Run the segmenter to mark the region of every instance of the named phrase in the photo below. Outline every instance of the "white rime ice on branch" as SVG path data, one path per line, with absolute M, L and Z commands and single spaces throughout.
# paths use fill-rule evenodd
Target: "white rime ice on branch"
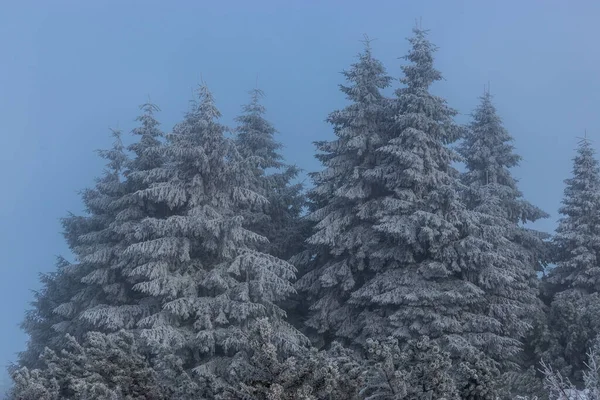
M 136 307 L 129 307 L 130 302 L 129 293 L 130 286 L 122 273 L 119 262 L 119 254 L 123 251 L 121 235 L 117 234 L 114 229 L 115 220 L 120 211 L 119 201 L 126 192 L 126 185 L 122 177 L 127 159 L 120 132 L 114 131 L 114 145 L 110 150 L 100 151 L 100 156 L 108 161 L 104 175 L 98 179 L 94 188 L 83 191 L 82 196 L 88 215 L 80 216 L 72 215 L 64 219 L 65 235 L 70 248 L 76 258 L 76 262 L 71 265 L 69 272 L 71 279 L 77 281 L 69 288 L 71 295 L 68 301 L 55 308 L 55 312 L 84 331 L 95 326 L 107 331 L 115 331 L 124 327 L 131 328 L 136 324 L 133 316 L 140 313 Z M 61 334 L 70 333 L 80 340 L 81 335 L 73 331 L 61 329 L 59 324 L 55 326 Z M 119 313 L 106 313 L 107 307 L 119 309 Z
M 276 328 L 279 349 L 288 352 L 296 351 L 304 340 L 302 335 L 283 321 L 285 313 L 277 304 L 294 292 L 291 282 L 295 275 L 295 268 L 286 262 L 255 250 L 256 244 L 266 238 L 243 227 L 239 210 L 251 204 L 265 204 L 265 197 L 249 188 L 251 177 L 234 145 L 224 137 L 225 129 L 217 120 L 220 116 L 211 93 L 205 85 L 198 90 L 199 100 L 193 104 L 184 121 L 176 126 L 159 153 L 165 162 L 151 172 L 152 182 L 148 187 L 137 191 L 134 198 L 157 211 L 133 226 L 134 230 L 128 235 L 133 240 L 124 251 L 124 259 L 136 283 L 133 289 L 147 297 L 150 307 L 146 316 L 138 322 L 143 335 L 152 345 L 172 349 L 190 366 L 205 375 L 215 374 L 215 361 L 244 349 L 247 330 L 258 317 L 269 317 Z
M 544 234 L 523 227 L 522 223 L 533 222 L 548 215 L 525 200 L 518 188 L 516 180 L 511 175 L 510 169 L 518 165 L 520 158 L 514 151 L 511 137 L 504 127 L 492 102 L 491 94 L 487 90 L 482 97 L 480 104 L 473 114 L 473 120 L 459 149 L 466 165 L 466 171 L 462 176 L 464 201 L 471 215 L 467 225 L 469 240 L 464 241 L 461 251 L 463 268 L 469 279 L 484 291 L 485 304 L 477 310 L 497 322 L 482 327 L 479 341 L 484 347 L 487 356 L 507 368 L 507 363 L 514 362 L 522 347 L 521 341 L 531 329 L 532 318 L 541 313 L 541 303 L 538 299 L 537 278 L 536 273 L 542 269 L 545 252 Z
M 558 210 L 562 215 L 553 242 L 555 268 L 551 270 L 545 282 L 547 291 L 546 295 L 551 302 L 548 317 L 549 334 L 546 340 L 545 359 L 565 376 L 577 383 L 582 382 L 585 368 L 585 353 L 600 330 L 600 322 L 598 318 L 600 308 L 600 171 L 591 142 L 586 138 L 581 141 L 574 160 L 572 177 L 565 181 L 566 185 L 562 207 Z
M 159 109 L 151 104 L 145 104 L 141 106 L 143 113 L 136 120 L 141 124 L 131 132 L 140 139 L 128 148 L 135 156 L 132 160 L 125 156 L 124 149 L 119 139 L 111 151 L 100 153 L 110 160 L 111 171 L 97 186 L 96 191 L 87 191 L 84 200 L 88 206 L 88 217 L 80 217 L 77 221 L 89 221 L 88 225 L 94 221 L 101 219 L 102 229 L 83 234 L 79 232 L 73 235 L 71 248 L 80 261 L 80 265 L 86 267 L 90 272 L 82 278 L 83 291 L 99 293 L 91 297 L 97 299 L 95 304 L 84 305 L 80 310 L 79 318 L 97 329 L 108 332 L 123 329 L 134 329 L 138 321 L 149 312 L 149 303 L 153 300 L 145 299 L 133 290 L 133 286 L 136 282 L 131 280 L 131 267 L 123 256 L 132 239 L 131 230 L 144 218 L 156 211 L 136 199 L 135 192 L 148 186 L 146 175 L 162 165 L 162 158 L 157 154 L 161 144 L 160 139 L 163 135 L 159 128 L 159 124 L 153 115 Z M 81 298 L 89 298 L 88 294 L 77 296 Z
M 312 175 L 315 183 L 311 196 L 317 208 L 309 217 L 316 225 L 313 235 L 308 239 L 309 249 L 294 259 L 308 271 L 298 282 L 297 287 L 312 303 L 311 312 L 307 321 L 308 326 L 326 335 L 353 340 L 360 336 L 362 325 L 356 319 L 357 311 L 348 303 L 351 293 L 359 287 L 373 270 L 370 258 L 378 241 L 378 236 L 373 228 L 376 218 L 377 204 L 373 203 L 381 190 L 366 173 L 375 167 L 378 157 L 376 150 L 383 142 L 386 102 L 380 91 L 389 86 L 391 78 L 386 75 L 383 65 L 373 57 L 370 45 L 369 42 L 350 70 L 343 73 L 351 85 L 339 87 L 351 102 L 346 108 L 330 113 L 328 120 L 333 126 L 336 140 L 317 142 L 318 158 L 324 166 L 323 171 Z
M 303 240 L 303 229 L 305 224 L 301 219 L 301 215 L 305 202 L 302 183 L 293 183 L 300 171 L 297 167 L 285 164 L 280 152 L 283 146 L 275 139 L 276 129 L 264 116 L 266 109 L 261 103 L 264 93 L 258 88 L 250 91 L 251 101 L 243 107 L 243 114 L 235 118 L 238 125 L 235 131 L 235 144 L 240 156 L 244 161 L 250 171 L 250 189 L 266 198 L 269 202 L 258 207 L 247 207 L 244 211 L 244 225 L 249 229 L 266 237 L 270 241 L 260 247 L 266 252 L 286 260 L 298 252 Z
M 156 373 L 145 358 L 133 335 L 123 332 L 106 335 L 96 332 L 90 332 L 84 336 L 84 341 L 78 342 L 73 336 L 67 335 L 62 348 L 55 351 L 48 348 L 40 355 L 40 369 L 19 368 L 12 373 L 15 384 L 10 394 L 12 400 L 73 400 L 86 399 L 109 400 L 167 400 L 158 382 Z
M 448 106 L 445 100 L 429 93 L 430 84 L 442 79 L 440 72 L 433 67 L 433 54 L 435 47 L 427 40 L 427 32 L 416 27 L 410 40 L 411 47 L 405 59 L 410 62 L 402 67 L 405 76 L 400 80 L 405 86 L 396 91 L 396 98 L 391 102 L 392 124 L 377 151 L 378 162 L 364 176 L 379 183 L 377 207 L 373 215 L 377 220 L 374 226 L 379 238 L 376 248 L 371 254 L 371 268 L 375 274 L 362 287 L 352 293 L 351 303 L 361 309 L 359 316 L 364 336 L 380 337 L 391 335 L 404 340 L 426 336 L 436 341 L 441 340 L 454 356 L 465 356 L 477 347 L 482 326 L 496 323 L 492 318 L 482 315 L 476 309 L 483 301 L 484 291 L 468 279 L 461 260 L 460 247 L 465 235 L 465 223 L 470 218 L 459 197 L 458 173 L 451 165 L 459 156 L 446 146 L 460 138 L 464 130 L 453 121 L 456 111 Z
M 48 286 L 38 297 L 39 310 L 31 313 L 25 325 L 36 341 L 21 356 L 23 366 L 38 367 L 41 362 L 36 359 L 46 346 L 55 351 L 65 344 L 65 334 L 71 334 L 74 340 L 82 340 L 88 331 L 96 330 L 107 333 L 123 330 L 140 336 L 153 352 L 158 373 L 166 379 L 173 379 L 171 368 L 182 369 L 177 377 L 187 376 L 191 393 L 176 393 L 179 399 L 214 395 L 223 386 L 228 360 L 237 355 L 237 361 L 244 359 L 248 333 L 260 317 L 272 325 L 275 345 L 282 355 L 290 355 L 304 348 L 308 339 L 285 321 L 286 314 L 280 306 L 281 302 L 295 292 L 291 282 L 295 277 L 295 268 L 287 262 L 259 250 L 268 239 L 243 224 L 244 210 L 267 206 L 269 193 L 257 191 L 255 170 L 248 168 L 248 161 L 224 135 L 226 128 L 217 121 L 220 115 L 206 86 L 200 86 L 199 97 L 183 120 L 164 140 L 154 115 L 158 108 L 151 104 L 143 105 L 138 127 L 132 133 L 140 139 L 128 148 L 133 157 L 128 158 L 117 131 L 113 149 L 99 153 L 108 161 L 106 172 L 93 189 L 84 191 L 82 197 L 88 213 L 83 216 L 72 215 L 63 220 L 66 239 L 77 260 L 73 265 L 65 262 L 57 274 L 47 278 Z M 199 387 L 190 376 L 193 370 L 203 378 Z M 55 333 L 46 332 L 51 326 Z

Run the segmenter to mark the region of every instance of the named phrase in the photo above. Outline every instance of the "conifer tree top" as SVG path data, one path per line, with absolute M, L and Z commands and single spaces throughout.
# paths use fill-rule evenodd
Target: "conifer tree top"
M 151 103 L 146 103 L 139 106 L 143 113 L 135 119 L 140 125 L 132 130 L 132 134 L 140 137 L 139 141 L 134 143 L 128 147 L 128 150 L 134 152 L 137 158 L 142 159 L 137 162 L 142 164 L 139 167 L 143 167 L 144 155 L 145 157 L 144 150 L 150 147 L 159 145 L 159 140 L 157 139 L 163 135 L 159 128 L 160 124 L 156 119 L 154 115 L 156 112 L 160 111 L 159 107 Z M 136 164 L 133 168 L 138 167 Z
M 590 140 L 586 137 L 580 141 L 573 167 L 573 176 L 565 181 L 566 185 L 562 206 L 559 210 L 563 217 L 559 221 L 554 240 L 557 252 L 557 267 L 550 273 L 550 280 L 557 284 L 565 284 L 569 287 L 598 291 L 600 287 L 600 269 L 598 257 L 600 250 L 600 169 Z
M 243 106 L 243 114 L 237 117 L 236 121 L 239 125 L 236 129 L 236 142 L 239 151 L 243 158 L 253 157 L 261 157 L 260 164 L 261 168 L 279 168 L 283 167 L 282 161 L 283 157 L 278 152 L 282 147 L 281 143 L 275 141 L 274 136 L 277 132 L 274 126 L 264 118 L 265 108 L 261 103 L 264 93 L 261 89 L 255 88 L 249 92 L 250 96 L 250 102 Z
M 385 68 L 381 62 L 373 56 L 371 44 L 372 40 L 365 36 L 363 51 L 358 56 L 358 61 L 352 64 L 351 68 L 342 72 L 347 81 L 353 83 L 352 87 L 341 84 L 339 86 L 341 91 L 346 95 L 349 100 L 360 103 L 363 102 L 368 103 L 372 103 L 381 99 L 381 95 L 378 90 L 387 88 L 391 82 L 391 77 L 386 74 Z
M 400 81 L 408 86 L 411 91 L 427 90 L 431 84 L 442 79 L 442 75 L 433 65 L 434 59 L 433 55 L 437 49 L 427 38 L 428 30 L 424 30 L 419 27 L 413 28 L 413 36 L 407 39 L 412 46 L 409 52 L 403 58 L 411 63 L 402 66 L 401 68 L 404 74 Z
M 547 218 L 548 214 L 524 200 L 510 169 L 519 165 L 521 157 L 514 152 L 513 138 L 505 128 L 492 101 L 492 96 L 487 89 L 480 98 L 481 102 L 472 115 L 473 120 L 466 131 L 464 139 L 458 149 L 466 165 L 467 172 L 463 174 L 462 179 L 472 192 L 470 198 L 471 202 L 470 207 L 482 211 L 485 207 L 485 213 L 501 215 L 514 223 L 535 221 L 541 218 Z M 491 197 L 501 199 L 502 207 L 485 205 L 485 199 L 490 200 Z
M 516 182 L 512 177 L 508 169 L 518 165 L 522 158 L 513 152 L 514 148 L 511 144 L 513 139 L 504 127 L 501 119 L 497 114 L 490 92 L 486 90 L 480 98 L 481 102 L 472 115 L 473 120 L 460 150 L 467 168 L 471 172 L 466 175 L 467 184 L 478 182 L 482 185 L 490 183 L 496 183 L 516 189 Z
M 576 194 L 576 191 L 592 193 L 599 189 L 600 181 L 600 175 L 598 163 L 595 157 L 596 152 L 593 148 L 590 140 L 587 137 L 580 140 L 575 159 L 574 157 L 573 177 L 565 180 L 567 186 L 565 190 L 565 198 L 563 202 L 563 206 L 560 211 L 563 214 L 570 217 L 575 217 L 580 216 L 584 209 L 582 209 L 570 206 Z

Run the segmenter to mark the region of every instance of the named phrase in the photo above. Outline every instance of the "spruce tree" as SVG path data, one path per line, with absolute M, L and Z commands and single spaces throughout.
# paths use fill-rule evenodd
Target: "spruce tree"
M 124 244 L 124 236 L 115 230 L 123 210 L 121 199 L 127 192 L 127 186 L 123 174 L 128 159 L 120 137 L 120 132 L 115 132 L 115 143 L 112 150 L 99 152 L 101 156 L 109 160 L 108 167 L 103 177 L 98 180 L 94 189 L 84 191 L 82 198 L 89 215 L 73 218 L 72 222 L 87 227 L 86 231 L 76 233 L 70 240 L 70 247 L 78 260 L 77 269 L 81 271 L 83 287 L 70 303 L 62 307 L 70 311 L 73 307 L 78 310 L 77 319 L 95 329 L 110 332 L 133 328 L 141 313 L 140 307 L 133 303 L 131 299 L 132 294 L 131 286 L 123 273 L 123 265 L 121 255 L 125 249 Z
M 542 312 L 538 294 L 536 273 L 543 269 L 545 251 L 544 234 L 523 227 L 523 223 L 533 222 L 548 215 L 524 199 L 510 170 L 518 164 L 520 160 L 511 143 L 513 139 L 504 127 L 492 102 L 492 95 L 487 90 L 481 98 L 481 103 L 473 114 L 473 120 L 459 149 L 466 166 L 466 171 L 462 176 L 464 201 L 473 218 L 469 222 L 472 239 L 463 253 L 463 262 L 473 282 L 485 292 L 485 307 L 478 310 L 493 318 L 497 324 L 487 326 L 481 337 L 486 343 L 485 351 L 487 356 L 506 367 L 515 360 L 522 348 L 522 341 L 531 329 L 533 316 Z
M 118 176 L 113 176 L 113 183 L 119 191 L 104 197 L 105 204 L 110 207 L 106 228 L 100 237 L 92 236 L 90 241 L 96 244 L 102 243 L 103 237 L 110 237 L 111 241 L 106 243 L 107 251 L 112 252 L 111 258 L 104 269 L 96 267 L 92 275 L 85 280 L 88 285 L 100 286 L 109 295 L 107 300 L 85 310 L 80 316 L 96 329 L 112 331 L 123 329 L 135 329 L 139 320 L 150 313 L 150 308 L 157 305 L 157 301 L 136 291 L 132 288 L 138 281 L 134 266 L 123 256 L 127 246 L 136 242 L 135 236 L 145 218 L 154 216 L 163 210 L 141 200 L 136 194 L 139 190 L 147 189 L 152 182 L 160 178 L 152 175 L 162 167 L 164 159 L 160 154 L 163 134 L 154 114 L 160 109 L 154 104 L 147 103 L 140 106 L 142 114 L 135 119 L 140 124 L 131 131 L 137 139 L 127 148 L 134 157 L 123 159 L 120 165 Z M 102 210 L 92 210 L 92 215 L 97 216 Z M 86 236 L 78 239 L 85 240 Z
M 76 260 L 72 264 L 62 257 L 58 260 L 56 272 L 41 276 L 43 287 L 35 296 L 33 307 L 27 314 L 22 326 L 30 338 L 26 351 L 21 354 L 18 365 L 33 368 L 39 367 L 39 356 L 46 347 L 55 350 L 60 349 L 64 343 L 65 333 L 81 339 L 87 330 L 93 329 L 93 325 L 81 317 L 88 310 L 93 309 L 104 303 L 123 301 L 123 280 L 110 266 L 118 251 L 113 246 L 119 241 L 110 228 L 115 216 L 114 200 L 118 199 L 123 188 L 120 175 L 126 158 L 120 136 L 120 132 L 113 131 L 114 143 L 111 149 L 98 152 L 108 162 L 104 176 L 96 181 L 96 187 L 82 191 L 82 198 L 86 207 L 87 215 L 81 216 L 71 214 L 61 220 L 65 239 Z
M 252 164 L 253 179 L 252 189 L 266 198 L 269 203 L 260 207 L 246 210 L 244 225 L 250 230 L 260 234 L 270 240 L 264 251 L 279 258 L 286 260 L 300 251 L 302 242 L 304 223 L 301 217 L 305 203 L 301 184 L 292 182 L 297 178 L 300 171 L 297 167 L 285 164 L 280 151 L 283 145 L 275 139 L 276 129 L 264 116 L 266 109 L 260 102 L 264 94 L 260 89 L 255 89 L 250 92 L 251 99 L 249 103 L 243 107 L 243 114 L 235 118 L 238 125 L 235 131 L 235 143 L 240 156 Z
M 168 349 L 182 360 L 184 370 L 194 369 L 208 383 L 206 396 L 214 396 L 220 385 L 225 385 L 221 377 L 229 358 L 247 346 L 246 334 L 257 318 L 268 316 L 277 333 L 276 340 L 278 348 L 291 352 L 298 349 L 305 338 L 284 322 L 285 313 L 277 303 L 293 292 L 294 267 L 286 262 L 256 250 L 256 244 L 265 240 L 262 236 L 244 228 L 240 210 L 247 209 L 247 205 L 265 203 L 265 198 L 249 188 L 248 165 L 224 135 L 226 128 L 218 122 L 220 114 L 207 87 L 202 85 L 199 90 L 199 101 L 194 103 L 183 121 L 174 128 L 161 152 L 165 162 L 151 173 L 156 179 L 148 188 L 136 191 L 136 198 L 161 211 L 142 220 L 137 226 L 131 238 L 136 240 L 124 250 L 124 262 L 131 267 L 138 281 L 133 288 L 154 301 L 147 316 L 138 321 L 142 336 L 156 349 Z
M 559 211 L 562 215 L 553 240 L 554 258 L 556 265 L 550 272 L 545 280 L 551 301 L 548 322 L 547 348 L 544 357 L 549 364 L 559 369 L 563 374 L 576 382 L 582 382 L 585 367 L 586 353 L 600 329 L 600 323 L 597 316 L 600 311 L 600 171 L 591 142 L 586 138 L 581 141 L 574 162 L 572 177 L 566 180 L 563 204 Z
M 444 349 L 449 350 L 453 357 L 465 357 L 484 347 L 480 333 L 487 326 L 498 323 L 492 318 L 481 314 L 477 309 L 484 301 L 484 291 L 469 280 L 461 262 L 461 250 L 468 236 L 467 222 L 470 218 L 459 196 L 459 173 L 451 164 L 460 157 L 448 146 L 461 137 L 464 129 L 453 121 L 456 111 L 448 106 L 445 100 L 430 93 L 430 85 L 443 78 L 433 65 L 433 55 L 435 48 L 427 38 L 427 32 L 416 27 L 410 40 L 411 48 L 406 58 L 410 63 L 402 67 L 405 76 L 400 80 L 405 86 L 396 91 L 396 97 L 391 105 L 394 116 L 394 122 L 385 138 L 385 142 L 377 149 L 379 159 L 375 167 L 364 173 L 368 178 L 378 180 L 382 186 L 377 201 L 375 230 L 380 238 L 376 248 L 371 254 L 371 267 L 376 274 L 359 289 L 352 293 L 351 304 L 360 309 L 359 324 L 365 337 L 382 337 L 393 336 L 402 340 L 427 336 L 436 341 L 441 341 Z
M 340 85 L 341 90 L 351 102 L 347 107 L 331 113 L 327 120 L 333 126 L 336 137 L 333 141 L 317 141 L 318 157 L 324 167 L 323 171 L 312 174 L 315 186 L 310 195 L 313 200 L 315 208 L 308 217 L 315 225 L 313 233 L 307 240 L 308 248 L 293 260 L 306 272 L 297 283 L 297 287 L 310 304 L 310 313 L 306 322 L 307 326 L 323 335 L 326 343 L 336 338 L 354 341 L 358 334 L 357 329 L 356 312 L 348 302 L 351 293 L 365 281 L 371 262 L 370 258 L 378 242 L 378 233 L 372 228 L 376 221 L 371 201 L 379 195 L 380 189 L 374 182 L 374 178 L 365 174 L 376 166 L 377 158 L 376 149 L 383 144 L 386 118 L 386 100 L 380 91 L 389 86 L 391 80 L 382 64 L 373 55 L 369 41 L 351 69 L 342 73 L 350 85 Z

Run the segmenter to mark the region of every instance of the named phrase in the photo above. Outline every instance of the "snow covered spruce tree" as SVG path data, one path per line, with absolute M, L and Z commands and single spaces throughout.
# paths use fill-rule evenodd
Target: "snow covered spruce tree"
M 82 191 L 82 196 L 88 215 L 80 216 L 71 214 L 61 221 L 64 229 L 63 234 L 69 247 L 77 259 L 73 264 L 63 258 L 59 258 L 56 272 L 41 276 L 43 288 L 36 294 L 33 309 L 28 312 L 22 326 L 30 338 L 27 350 L 20 355 L 19 366 L 38 367 L 39 356 L 46 346 L 57 351 L 61 346 L 67 333 L 81 340 L 83 334 L 93 326 L 79 317 L 84 312 L 106 301 L 119 301 L 122 295 L 122 280 L 108 267 L 113 247 L 118 239 L 113 236 L 109 228 L 115 217 L 113 201 L 118 198 L 123 187 L 120 178 L 125 157 L 119 131 L 113 131 L 114 141 L 113 147 L 109 150 L 99 152 L 102 157 L 107 160 L 107 168 L 103 177 L 97 180 L 95 188 Z M 92 285 L 92 280 L 104 275 L 106 285 L 99 287 Z
M 471 280 L 461 258 L 469 240 L 468 223 L 471 218 L 459 196 L 459 173 L 451 164 L 460 157 L 447 146 L 460 138 L 464 130 L 452 120 L 457 111 L 449 107 L 445 100 L 430 93 L 430 85 L 441 79 L 441 74 L 433 66 L 434 47 L 427 38 L 427 32 L 416 27 L 410 40 L 411 48 L 406 58 L 410 63 L 402 67 L 405 76 L 400 80 L 405 86 L 396 91 L 396 96 L 391 106 L 394 113 L 394 121 L 383 144 L 378 147 L 378 162 L 363 175 L 368 179 L 379 181 L 381 187 L 371 209 L 378 222 L 373 226 L 379 239 L 370 255 L 370 268 L 376 274 L 353 293 L 349 302 L 360 312 L 355 318 L 363 337 L 383 337 L 392 336 L 404 340 L 426 336 L 439 343 L 455 357 L 471 357 L 487 345 L 488 338 L 480 333 L 499 322 L 479 310 L 485 301 L 484 291 Z
M 565 376 L 577 383 L 582 381 L 585 368 L 586 353 L 600 329 L 598 317 L 600 310 L 600 171 L 591 142 L 584 138 L 580 143 L 574 162 L 573 176 L 565 181 L 566 185 L 562 207 L 558 210 L 562 215 L 553 240 L 556 267 L 552 269 L 545 280 L 551 301 L 548 319 L 549 336 L 547 340 L 547 348 L 544 358 L 548 364 L 556 368 Z
M 258 208 L 248 209 L 244 216 L 245 220 L 244 225 L 250 230 L 267 238 L 269 242 L 263 250 L 268 253 L 282 259 L 287 260 L 300 251 L 305 233 L 302 229 L 306 226 L 301 217 L 305 203 L 302 184 L 292 182 L 297 178 L 300 171 L 297 167 L 286 165 L 280 152 L 282 147 L 281 143 L 275 140 L 276 129 L 264 116 L 266 109 L 260 102 L 264 94 L 261 90 L 255 89 L 250 92 L 251 102 L 243 107 L 244 113 L 236 118 L 237 123 L 235 143 L 240 156 L 253 164 L 254 182 L 252 189 L 266 198 L 269 203 Z
M 98 180 L 95 188 L 84 192 L 82 196 L 88 215 L 72 218 L 70 223 L 84 228 L 83 230 L 72 229 L 73 233 L 68 239 L 69 245 L 77 260 L 73 267 L 81 277 L 82 287 L 69 303 L 62 304 L 56 311 L 68 318 L 77 318 L 79 324 L 85 324 L 88 328 L 107 332 L 133 328 L 140 313 L 132 298 L 135 294 L 124 273 L 121 255 L 125 249 L 124 236 L 115 229 L 119 222 L 123 211 L 122 198 L 127 192 L 127 183 L 123 178 L 124 169 L 128 160 L 118 132 L 114 147 L 110 151 L 100 152 L 101 156 L 109 160 L 109 167 L 103 177 Z
M 107 220 L 104 228 L 93 235 L 87 235 L 77 238 L 81 242 L 104 246 L 90 256 L 84 257 L 83 261 L 93 264 L 94 269 L 84 280 L 89 288 L 107 294 L 105 301 L 98 302 L 95 306 L 86 308 L 80 315 L 81 319 L 92 325 L 94 329 L 108 332 L 124 329 L 135 329 L 139 320 L 150 313 L 149 308 L 158 304 L 157 300 L 134 290 L 133 285 L 137 283 L 134 267 L 123 255 L 127 246 L 136 241 L 135 233 L 140 227 L 141 221 L 163 210 L 139 199 L 136 193 L 140 190 L 147 189 L 152 182 L 157 179 L 153 174 L 163 166 L 164 161 L 160 154 L 162 132 L 154 114 L 160 109 L 151 103 L 141 105 L 142 114 L 135 119 L 140 125 L 132 130 L 132 134 L 139 139 L 127 148 L 134 156 L 130 159 L 124 159 L 118 176 L 114 177 L 113 185 L 120 188 L 119 192 L 102 198 L 104 207 L 109 209 L 110 214 L 104 213 Z M 103 211 L 91 209 L 92 217 L 97 218 Z
M 377 161 L 376 149 L 382 145 L 385 127 L 386 101 L 380 91 L 389 86 L 391 80 L 380 61 L 373 57 L 369 41 L 350 70 L 342 72 L 351 85 L 340 85 L 341 90 L 351 102 L 348 106 L 329 115 L 328 122 L 334 126 L 335 140 L 317 142 L 318 158 L 324 166 L 323 171 L 312 174 L 315 186 L 310 195 L 315 201 L 316 208 L 308 217 L 315 225 L 314 234 L 307 239 L 308 248 L 294 259 L 294 263 L 307 272 L 297 283 L 297 288 L 311 305 L 306 325 L 324 336 L 326 344 L 335 338 L 353 340 L 359 335 L 361 326 L 356 320 L 357 311 L 348 303 L 351 293 L 364 282 L 371 266 L 370 258 L 378 241 L 378 236 L 373 227 L 376 221 L 372 204 L 373 199 L 380 195 L 380 190 L 366 173 L 375 167 Z
M 480 104 L 473 114 L 473 120 L 459 149 L 466 166 L 466 171 L 462 176 L 464 201 L 473 218 L 469 222 L 472 239 L 462 255 L 463 266 L 472 281 L 485 292 L 485 306 L 480 311 L 493 318 L 497 323 L 487 324 L 482 332 L 482 340 L 486 342 L 486 355 L 502 365 L 505 369 L 515 362 L 522 348 L 522 341 L 530 330 L 533 316 L 542 312 L 542 306 L 538 298 L 538 281 L 536 272 L 543 270 L 546 245 L 543 241 L 548 235 L 522 227 L 522 223 L 533 222 L 549 215 L 525 200 L 510 172 L 510 168 L 517 166 L 520 160 L 511 143 L 513 139 L 504 127 L 492 102 L 492 95 L 487 90 L 482 97 Z
M 224 137 L 225 127 L 217 121 L 220 116 L 210 92 L 204 84 L 199 90 L 199 102 L 194 102 L 184 121 L 175 127 L 162 151 L 165 163 L 151 173 L 157 179 L 147 188 L 136 192 L 137 199 L 161 211 L 137 224 L 132 237 L 135 241 L 124 250 L 124 262 L 131 267 L 137 281 L 133 289 L 154 300 L 147 315 L 139 321 L 142 336 L 156 349 L 167 348 L 181 359 L 184 371 L 194 369 L 208 383 L 206 396 L 214 396 L 220 385 L 225 385 L 222 378 L 229 358 L 247 346 L 246 334 L 258 317 L 268 317 L 275 328 L 278 351 L 294 352 L 306 339 L 284 321 L 285 314 L 277 303 L 294 291 L 290 280 L 294 278 L 295 268 L 286 262 L 256 250 L 257 244 L 265 238 L 244 228 L 240 212 L 250 204 L 265 203 L 264 197 L 250 189 L 253 177 L 248 174 L 249 165 L 237 152 L 235 146 Z

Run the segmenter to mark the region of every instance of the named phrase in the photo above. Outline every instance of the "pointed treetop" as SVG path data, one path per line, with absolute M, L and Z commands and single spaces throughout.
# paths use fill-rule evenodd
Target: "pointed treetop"
M 488 82 L 485 86 L 484 84 L 484 96 L 491 95 L 491 85 L 489 80 Z
M 152 101 L 150 94 L 147 94 L 147 102 L 140 105 L 139 109 L 143 111 L 147 114 L 151 115 L 155 112 L 159 112 L 161 111 L 159 107 L 155 104 Z
M 371 49 L 371 43 L 377 39 L 375 39 L 370 38 L 365 32 L 363 35 L 364 40 L 359 41 L 364 44 L 365 48 L 365 50 L 370 51 Z
M 408 54 L 401 58 L 411 62 L 411 64 L 402 66 L 401 68 L 405 75 L 400 81 L 411 89 L 416 90 L 427 90 L 432 83 L 442 79 L 442 75 L 433 65 L 434 59 L 433 54 L 437 51 L 437 47 L 430 42 L 427 37 L 429 31 L 416 26 L 413 30 L 413 36 L 408 38 L 411 48 Z
M 193 88 L 192 91 L 191 109 L 186 115 L 188 118 L 193 117 L 199 117 L 203 119 L 212 120 L 216 118 L 220 118 L 221 114 L 216 107 L 214 97 L 203 78 L 202 72 L 199 76 L 200 83 L 195 90 Z
M 111 148 L 107 150 L 97 150 L 97 153 L 104 159 L 108 160 L 107 166 L 109 174 L 118 174 L 122 170 L 123 166 L 127 159 L 127 157 L 124 151 L 124 146 L 121 139 L 122 133 L 119 129 L 111 129 L 111 135 L 113 136 L 114 140 Z
M 364 47 L 363 51 L 358 54 L 358 60 L 352 64 L 350 69 L 341 72 L 345 77 L 347 81 L 353 83 L 350 87 L 344 84 L 339 85 L 340 89 L 351 101 L 360 103 L 378 101 L 381 96 L 379 90 L 388 87 L 392 79 L 387 74 L 385 68 L 381 62 L 372 55 L 370 44 L 373 40 L 369 38 L 365 34 Z
M 582 137 L 576 137 L 581 140 L 578 142 L 581 144 L 587 144 L 587 145 L 591 144 L 592 140 L 588 138 L 587 131 L 587 129 L 584 129 L 584 136 Z
M 480 98 L 481 102 L 477 110 L 479 113 L 486 114 L 496 114 L 496 108 L 492 101 L 493 97 L 489 89 L 489 86 L 484 86 L 484 93 Z
M 199 100 L 193 101 L 194 108 L 193 114 L 197 116 L 211 120 L 216 119 L 221 117 L 221 113 L 217 108 L 215 104 L 215 100 L 213 95 L 204 81 L 203 80 L 196 90 L 196 92 Z
M 595 158 L 596 151 L 592 146 L 592 140 L 589 139 L 587 135 L 587 131 L 584 131 L 584 137 L 578 137 L 579 140 L 578 144 L 577 155 L 574 160 L 575 164 L 574 169 L 574 174 L 585 179 L 596 181 L 600 184 L 600 171 L 597 166 L 598 162 Z
M 126 176 L 131 177 L 132 172 L 148 171 L 154 169 L 162 164 L 162 157 L 158 156 L 155 151 L 161 144 L 160 138 L 164 137 L 164 133 L 160 130 L 160 123 L 156 118 L 154 114 L 160 112 L 160 108 L 151 102 L 150 96 L 148 96 L 148 102 L 140 105 L 139 109 L 143 112 L 135 119 L 139 124 L 130 132 L 139 138 L 126 148 L 134 154 L 128 165 L 127 171 L 125 171 Z
M 243 157 L 257 156 L 262 158 L 264 162 L 263 168 L 280 167 L 281 155 L 276 152 L 283 146 L 274 140 L 274 136 L 277 132 L 273 125 L 263 117 L 266 112 L 265 106 L 260 103 L 265 94 L 262 90 L 256 88 L 249 91 L 250 101 L 246 104 L 242 106 L 242 114 L 234 119 L 240 125 L 235 129 L 236 135 L 236 141 L 238 148 Z
M 247 113 L 251 115 L 263 115 L 266 111 L 265 107 L 261 103 L 261 99 L 266 96 L 263 91 L 257 87 L 257 88 L 253 89 L 248 92 L 250 96 L 250 102 L 242 107 L 243 112 Z
M 149 97 L 149 102 L 140 105 L 139 107 L 143 114 L 139 116 L 135 119 L 142 124 L 131 131 L 135 135 L 143 136 L 145 141 L 149 137 L 155 138 L 155 137 L 163 135 L 157 127 L 161 124 L 154 118 L 154 113 L 160 112 L 160 108 L 151 102 Z M 135 143 L 129 146 L 129 150 L 135 151 L 139 144 Z
M 139 106 L 140 110 L 147 114 L 152 115 L 156 112 L 160 112 L 161 111 L 159 107 L 151 102 L 150 98 L 149 98 L 147 103 L 145 103 Z
M 422 17 L 419 17 L 419 19 L 415 19 L 415 28 L 421 30 L 422 28 Z
M 111 135 L 115 140 L 114 145 L 120 145 L 121 143 L 122 132 L 121 131 L 118 127 L 118 123 L 116 129 L 110 129 L 111 131 Z

